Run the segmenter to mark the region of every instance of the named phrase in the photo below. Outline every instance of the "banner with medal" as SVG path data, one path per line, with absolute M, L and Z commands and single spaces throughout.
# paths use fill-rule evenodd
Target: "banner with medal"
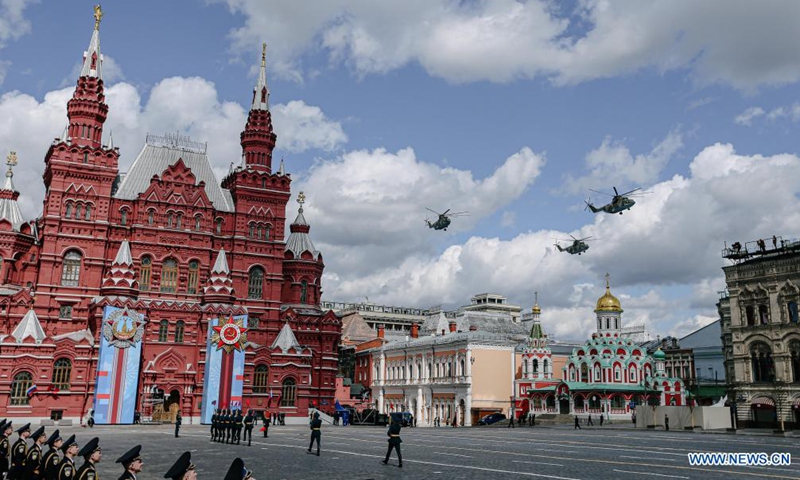
M 139 377 L 140 361 L 145 324 L 145 317 L 132 309 L 107 306 L 104 308 L 100 339 L 100 346 L 94 400 L 94 423 L 99 424 L 128 424 L 133 423 Z
M 239 315 L 220 318 L 210 320 L 207 339 L 201 423 L 211 423 L 211 417 L 217 409 L 240 409 L 242 405 L 242 398 L 244 374 L 245 355 L 244 351 L 247 340 L 247 315 Z

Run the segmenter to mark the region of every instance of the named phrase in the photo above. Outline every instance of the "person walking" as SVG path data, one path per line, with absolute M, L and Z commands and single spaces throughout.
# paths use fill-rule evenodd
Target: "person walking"
M 62 444 L 61 449 L 64 455 L 59 464 L 57 477 L 52 477 L 58 480 L 73 480 L 76 470 L 74 463 L 74 458 L 78 452 L 78 445 L 75 440 L 75 435 L 72 435 Z
M 593 426 L 593 422 L 592 418 L 591 413 L 588 415 L 587 426 Z
M 317 446 L 316 455 L 320 457 L 320 451 L 321 429 L 322 421 L 320 420 L 320 416 L 318 412 L 313 413 L 313 419 L 310 423 L 311 434 L 311 438 L 309 447 L 307 451 L 308 454 L 312 454 L 312 448 L 315 442 Z
M 600 426 L 603 426 L 604 420 L 604 415 L 602 412 L 600 415 Z
M 668 415 L 665 414 L 664 425 L 665 423 L 665 430 L 668 431 L 669 431 L 669 419 Z
M 387 432 L 388 440 L 388 448 L 385 459 L 381 462 L 385 465 L 387 465 L 391 455 L 392 450 L 396 450 L 398 458 L 398 467 L 402 468 L 402 457 L 400 445 L 402 441 L 400 437 L 400 432 L 402 427 L 400 423 L 392 421 L 390 416 L 390 424 Z
M 244 433 L 248 443 L 248 446 L 251 446 L 252 436 L 252 431 L 254 426 L 255 420 L 252 410 L 248 410 L 248 414 L 244 417 Z
M 512 413 L 511 416 L 509 418 L 509 423 L 507 428 L 515 428 L 514 423 L 514 418 Z
M 34 441 L 27 453 L 25 464 L 24 477 L 25 479 L 38 480 L 42 478 L 44 474 L 44 470 L 42 467 L 42 458 L 43 460 L 42 446 L 46 443 L 47 439 L 44 426 L 41 426 L 29 437 Z
M 575 414 L 574 421 L 574 429 L 581 429 L 580 425 L 579 424 L 579 417 L 576 415 Z
M 535 420 L 536 416 L 534 413 L 532 416 L 531 422 L 531 426 L 535 427 Z
M 175 430 L 174 435 L 175 433 L 175 438 L 179 438 L 179 432 L 182 422 L 182 417 L 179 410 L 177 414 L 175 422 Z
M 48 451 L 44 456 L 42 462 L 42 474 L 44 479 L 49 480 L 57 478 L 58 470 L 60 459 L 58 452 L 63 443 L 59 430 L 57 428 L 48 439 L 46 443 L 49 447 Z
M 263 425 L 262 430 L 264 433 L 264 438 L 268 438 L 268 431 L 270 424 L 272 420 L 272 416 L 270 415 L 264 419 L 264 427 Z
M 19 436 L 19 437 L 12 447 L 11 460 L 11 467 L 7 477 L 8 480 L 24 480 L 24 466 L 28 451 L 27 442 L 26 442 L 31 433 L 30 427 L 30 423 L 28 423 L 16 430 Z
M 243 422 L 244 418 L 241 410 L 237 410 L 234 422 L 234 432 L 233 432 L 237 445 L 239 445 L 241 440 L 241 436 L 243 427 Z

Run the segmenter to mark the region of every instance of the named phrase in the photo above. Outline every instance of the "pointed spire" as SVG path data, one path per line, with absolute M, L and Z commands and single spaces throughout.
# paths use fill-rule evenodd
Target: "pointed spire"
M 46 337 L 45 333 L 38 318 L 33 307 L 33 303 L 31 303 L 31 307 L 12 333 L 12 337 L 15 339 L 17 343 L 21 343 L 28 337 L 33 338 L 36 344 L 41 344 Z
M 303 214 L 303 205 L 305 202 L 305 195 L 303 191 L 298 193 L 297 201 L 300 205 L 296 219 L 290 226 L 290 235 L 286 242 L 285 252 L 291 252 L 295 259 L 300 259 L 303 253 L 307 251 L 312 255 L 315 260 L 319 259 L 320 252 L 316 250 L 309 235 L 310 226 L 306 221 Z
M 96 77 L 102 80 L 102 56 L 100 50 L 99 29 L 99 25 L 103 15 L 100 5 L 96 5 L 94 8 L 95 25 L 89 47 L 84 54 L 83 66 L 81 70 L 80 77 Z
M 5 183 L 0 190 L 0 219 L 8 221 L 11 224 L 14 231 L 18 231 L 24 222 L 20 207 L 17 201 L 19 194 L 12 180 L 13 174 L 13 167 L 18 164 L 16 152 L 11 151 L 6 158 L 6 162 L 8 166 Z
M 269 91 L 266 78 L 266 43 L 262 43 L 262 54 L 261 65 L 258 80 L 254 88 L 253 100 L 251 110 L 269 110 Z
M 133 262 L 128 240 L 126 238 L 120 246 L 114 261 L 112 265 L 124 265 L 129 266 L 133 265 Z
M 287 320 L 273 343 L 271 349 L 281 348 L 282 353 L 287 353 L 291 348 L 295 348 L 295 350 L 299 350 L 302 348 L 298 342 L 290 326 Z
M 108 149 L 114 150 L 113 132 L 112 130 L 109 135 L 109 142 Z
M 212 270 L 212 274 L 222 274 L 227 275 L 230 273 L 224 248 L 221 248 L 219 252 L 216 260 Z
M 66 143 L 70 141 L 69 132 L 69 124 L 67 124 L 64 128 L 62 135 L 60 139 L 62 142 Z
M 8 168 L 6 174 L 6 180 L 2 190 L 16 191 L 12 181 L 13 173 L 13 167 L 18 164 L 17 156 L 15 151 L 11 151 L 7 157 L 7 162 Z
M 282 157 L 279 166 L 278 175 L 282 175 L 281 176 L 285 175 L 284 159 Z

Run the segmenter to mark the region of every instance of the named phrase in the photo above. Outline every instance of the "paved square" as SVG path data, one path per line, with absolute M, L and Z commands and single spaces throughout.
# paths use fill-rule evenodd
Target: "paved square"
M 99 469 L 101 478 L 116 479 L 122 468 L 112 462 L 132 446 L 141 442 L 146 469 L 139 479 L 159 479 L 183 451 L 190 450 L 201 480 L 220 480 L 235 457 L 240 456 L 257 479 L 375 479 L 382 478 L 427 479 L 472 478 L 493 479 L 545 478 L 585 480 L 603 478 L 629 480 L 645 478 L 662 479 L 738 479 L 769 478 L 800 479 L 800 464 L 783 467 L 689 467 L 687 452 L 787 452 L 800 459 L 800 445 L 795 437 L 712 434 L 636 430 L 615 428 L 574 430 L 567 426 L 524 428 L 434 428 L 402 429 L 404 466 L 400 469 L 394 456 L 388 467 L 380 464 L 387 447 L 386 429 L 378 427 L 322 427 L 322 457 L 305 454 L 309 441 L 309 428 L 297 426 L 271 427 L 268 440 L 257 430 L 251 447 L 211 443 L 206 426 L 183 426 L 180 438 L 173 438 L 173 426 L 128 426 L 61 429 L 63 437 L 75 432 L 81 445 L 94 436 L 100 436 L 104 457 Z

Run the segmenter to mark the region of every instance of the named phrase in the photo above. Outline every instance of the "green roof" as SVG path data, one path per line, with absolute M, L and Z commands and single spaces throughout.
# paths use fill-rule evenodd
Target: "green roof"
M 606 391 L 629 392 L 636 392 L 645 393 L 646 390 L 644 386 L 637 385 L 606 383 L 598 383 L 572 382 L 566 381 L 561 383 L 566 384 L 570 391 L 576 391 L 580 392 L 587 391 Z M 537 389 L 529 389 L 528 392 L 541 392 L 539 393 L 555 391 L 556 387 L 555 385 Z M 658 390 L 651 389 L 647 391 L 654 392 Z
M 531 339 L 541 339 L 545 338 L 545 336 L 540 322 L 536 321 L 534 321 L 531 329 L 530 336 Z

